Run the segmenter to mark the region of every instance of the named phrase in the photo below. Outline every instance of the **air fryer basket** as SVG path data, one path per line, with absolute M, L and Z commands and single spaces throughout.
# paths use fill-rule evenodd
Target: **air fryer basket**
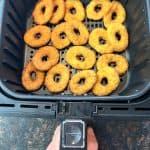
M 29 93 L 23 89 L 21 82 L 21 76 L 22 70 L 25 64 L 31 59 L 33 55 L 36 50 L 26 46 L 23 40 L 23 36 L 26 30 L 33 25 L 31 14 L 37 0 L 23 0 L 25 1 L 17 0 L 1 0 L 1 5 L 5 7 L 2 8 L 2 14 L 0 14 L 0 64 L 0 86 L 4 93 L 8 95 L 17 99 L 32 99 L 37 100 L 41 99 L 46 100 L 70 100 L 68 101 L 77 100 L 95 100 L 99 101 L 104 100 L 117 100 L 130 99 L 137 98 L 145 94 L 150 88 L 150 59 L 149 61 L 150 53 L 150 19 L 149 4 L 149 0 L 133 0 L 125 1 L 124 5 L 126 9 L 127 13 L 127 18 L 126 25 L 128 29 L 130 40 L 128 50 L 121 54 L 125 56 L 128 60 L 130 65 L 129 70 L 125 76 L 121 77 L 121 83 L 119 87 L 112 95 L 104 97 L 100 97 L 92 95 L 92 93 L 88 93 L 83 96 L 73 96 L 67 88 L 63 93 L 53 94 L 47 91 L 44 86 L 37 92 Z M 85 22 L 90 31 L 94 28 L 103 26 L 102 22 L 98 21 L 95 22 L 87 19 Z M 62 50 L 60 53 L 60 60 L 66 65 L 64 58 L 66 50 Z M 76 71 L 68 65 L 73 75 Z M 52 29 L 54 27 L 49 24 Z M 98 59 L 99 55 L 96 54 Z

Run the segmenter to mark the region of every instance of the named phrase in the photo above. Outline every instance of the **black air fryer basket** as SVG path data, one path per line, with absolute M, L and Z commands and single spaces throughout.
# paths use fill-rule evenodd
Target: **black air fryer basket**
M 37 0 L 0 0 L 0 91 L 1 89 L 0 98 L 0 111 L 4 113 L 10 113 L 22 114 L 54 116 L 57 114 L 64 116 L 66 115 L 83 117 L 82 116 L 131 116 L 146 116 L 150 115 L 150 96 L 149 92 L 150 88 L 150 21 L 150 0 L 121 0 L 126 9 L 127 13 L 127 18 L 126 25 L 128 29 L 130 40 L 128 49 L 122 54 L 128 59 L 130 67 L 128 73 L 121 78 L 121 83 L 119 87 L 112 95 L 103 97 L 94 96 L 90 93 L 88 93 L 83 96 L 73 96 L 67 88 L 64 93 L 55 94 L 49 93 L 43 86 L 39 91 L 30 93 L 24 90 L 21 83 L 21 74 L 24 66 L 32 57 L 36 50 L 26 46 L 23 40 L 23 35 L 28 28 L 34 25 L 33 23 L 31 14 Z M 96 20 L 96 22 L 86 19 L 85 22 L 90 31 L 94 28 L 103 26 L 102 22 Z M 61 57 L 60 60 L 64 63 L 65 50 L 60 52 Z M 77 71 L 68 66 L 73 74 Z M 48 25 L 52 28 L 54 26 Z

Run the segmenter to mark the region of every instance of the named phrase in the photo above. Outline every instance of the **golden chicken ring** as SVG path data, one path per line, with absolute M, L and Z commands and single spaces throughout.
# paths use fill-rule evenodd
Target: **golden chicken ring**
M 125 26 L 119 23 L 111 23 L 108 28 L 107 33 L 108 31 L 108 36 L 109 40 L 111 43 L 114 49 L 114 51 L 119 52 L 121 52 L 125 50 L 128 46 L 128 34 L 127 30 Z
M 109 67 L 107 67 L 100 69 L 97 73 L 97 80 L 92 90 L 95 95 L 100 96 L 105 96 L 111 94 L 118 86 L 120 82 L 120 79 L 118 73 L 113 69 Z
M 37 26 L 35 26 L 31 28 L 26 32 L 24 36 L 24 40 L 26 43 L 27 44 L 32 47 L 36 48 L 46 45 L 50 40 L 51 36 L 51 32 L 50 28 L 46 27 L 48 26 L 39 25 Z
M 52 17 L 50 19 L 50 23 L 55 24 L 56 24 L 61 20 L 64 18 L 65 12 L 65 4 L 64 0 L 54 0 L 54 8 Z
M 121 3 L 117 1 L 113 1 L 112 4 L 111 8 L 110 9 L 104 17 L 104 24 L 106 28 L 108 28 L 110 24 L 115 22 L 119 23 L 123 23 L 125 21 L 126 17 L 126 12 L 124 8 Z
M 54 5 L 53 4 L 53 0 L 43 0 L 39 1 L 36 5 L 34 10 L 32 14 L 33 15 L 33 19 L 35 23 L 40 25 L 45 24 L 49 21 L 52 16 L 53 12 Z
M 81 22 L 77 20 L 71 20 L 73 21 L 68 21 L 66 24 L 66 33 L 69 40 L 75 45 L 83 45 L 87 43 L 89 37 L 89 33 L 87 27 Z
M 101 20 L 104 16 L 109 10 L 111 6 L 111 2 L 104 0 L 92 0 L 87 6 L 86 10 L 87 16 L 87 18 L 94 20 Z
M 65 19 L 64 17 L 65 21 L 73 20 L 76 19 L 76 20 L 83 21 L 85 17 L 85 11 L 82 3 L 78 0 L 66 0 L 66 8 Z
M 70 75 L 69 69 L 64 65 L 62 64 L 57 64 L 57 65 L 51 68 L 47 73 L 45 81 L 45 85 L 50 92 L 58 93 L 59 92 L 63 91 L 67 86 L 69 81 Z
M 110 42 L 108 38 L 107 31 L 105 29 L 101 28 L 97 28 L 95 29 L 90 33 L 89 40 L 89 45 L 97 51 L 97 52 L 102 54 L 111 53 L 113 52 L 113 48 L 111 43 Z
M 45 71 L 49 70 L 52 66 L 56 65 L 59 59 L 59 55 L 58 50 L 54 47 L 50 46 L 47 46 L 40 48 L 35 54 L 32 59 L 33 64 L 37 69 L 41 71 Z
M 98 70 L 102 70 L 101 69 L 106 67 L 110 67 L 114 68 L 119 75 L 123 75 L 128 69 L 128 62 L 125 57 L 121 56 L 122 55 L 112 54 L 107 54 L 100 56 L 98 60 L 96 65 Z
M 96 57 L 94 52 L 86 47 L 82 46 L 74 46 L 70 48 L 67 52 L 65 58 L 66 62 L 72 66 L 73 68 L 80 69 L 89 69 L 93 67 L 96 61 Z
M 81 71 L 74 75 L 71 79 L 69 83 L 69 87 L 72 93 L 76 94 L 77 95 L 81 95 L 86 93 L 90 90 L 91 90 L 96 81 L 96 73 L 92 70 L 85 70 Z
M 66 34 L 65 27 L 66 27 L 66 23 L 62 23 L 58 25 L 53 29 L 51 37 L 52 42 L 55 47 L 59 49 L 62 49 L 70 45 L 70 43 L 71 43 Z
M 27 64 L 24 69 L 22 73 L 22 84 L 26 90 L 30 91 L 34 91 L 39 89 L 42 85 L 43 84 L 45 75 L 44 72 L 42 72 L 36 69 L 32 63 L 31 62 Z

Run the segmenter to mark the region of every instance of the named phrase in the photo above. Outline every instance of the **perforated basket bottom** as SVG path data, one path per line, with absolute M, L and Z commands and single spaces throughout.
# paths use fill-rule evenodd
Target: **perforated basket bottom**
M 119 86 L 116 91 L 113 92 L 112 95 L 118 95 L 120 93 L 126 88 L 129 74 L 127 72 L 124 76 L 120 77 L 120 81 L 121 81 Z M 71 44 L 70 46 L 64 49 L 59 51 L 60 53 L 60 58 L 59 62 L 60 62 L 66 65 L 70 70 L 71 76 L 73 76 L 78 70 L 73 68 L 68 64 L 65 61 L 65 54 L 69 47 L 71 47 Z M 104 27 L 102 21 L 94 21 L 87 19 L 86 18 L 85 22 L 84 22 L 90 32 L 94 29 L 98 27 Z M 32 58 L 34 54 L 37 49 L 30 48 L 30 47 L 26 45 L 25 50 L 24 67 L 27 62 L 31 61 Z M 50 93 L 46 88 L 44 85 L 38 91 L 34 92 L 33 93 L 33 94 L 42 95 L 53 95 L 55 94 L 53 93 Z M 34 26 L 34 25 L 32 17 L 30 17 L 27 22 L 27 29 L 32 28 L 30 27 Z M 68 87 L 66 90 L 58 94 L 56 94 L 55 95 L 66 95 L 72 94 L 69 89 Z M 86 46 L 95 52 L 96 56 L 96 59 L 98 59 L 100 55 L 101 54 L 96 53 L 95 49 L 94 51 L 88 44 Z M 128 50 L 127 50 L 124 52 L 120 54 L 123 55 L 128 59 Z M 93 95 L 92 92 L 89 92 L 83 95 L 89 95 Z M 54 29 L 54 26 L 50 24 L 47 25 L 52 29 L 53 27 Z M 48 45 L 52 45 L 50 41 L 48 44 Z M 92 68 L 95 70 L 96 70 L 96 67 Z

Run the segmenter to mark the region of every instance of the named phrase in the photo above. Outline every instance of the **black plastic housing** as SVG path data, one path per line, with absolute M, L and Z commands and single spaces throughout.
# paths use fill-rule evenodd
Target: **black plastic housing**
M 149 59 L 150 53 L 150 32 L 149 23 L 150 25 L 149 15 L 148 4 L 146 0 L 140 1 L 142 0 L 136 0 L 128 1 L 125 5 L 127 12 L 127 19 L 126 24 L 129 32 L 130 38 L 130 43 L 126 55 L 129 61 L 130 66 L 129 71 L 126 76 L 126 80 L 124 84 L 115 94 L 111 96 L 101 97 L 90 95 L 82 97 L 80 96 L 66 95 L 56 94 L 46 95 L 42 94 L 38 95 L 25 92 L 21 84 L 21 74 L 24 63 L 25 53 L 26 48 L 23 39 L 24 32 L 26 31 L 28 18 L 31 16 L 32 8 L 33 10 L 36 0 L 29 1 L 31 0 L 26 0 L 22 1 L 18 0 L 12 1 L 14 0 L 1 0 L 1 5 L 3 5 L 1 8 L 1 26 L 0 47 L 1 51 L 0 60 L 0 78 L 1 80 L 0 85 L 3 91 L 9 95 L 16 98 L 23 99 L 27 99 L 31 98 L 34 99 L 57 100 L 95 100 L 100 101 L 98 100 L 117 99 L 131 99 L 139 97 L 144 94 L 149 90 L 150 86 L 150 63 Z
M 150 0 L 130 0 L 126 1 L 122 0 L 127 12 L 127 18 L 126 25 L 128 29 L 130 37 L 129 45 L 128 49 L 124 54 L 129 61 L 130 66 L 127 74 L 125 80 L 117 92 L 109 96 L 102 97 L 98 97 L 93 95 L 79 96 L 74 96 L 71 94 L 66 95 L 58 94 L 45 94 L 29 93 L 25 91 L 21 84 L 21 75 L 24 65 L 26 57 L 26 53 L 27 49 L 23 40 L 23 36 L 28 27 L 28 21 L 31 16 L 31 14 L 37 0 L 1 0 L 0 3 L 0 79 L 1 97 L 6 100 L 9 100 L 2 103 L 10 103 L 14 103 L 12 104 L 23 103 L 21 102 L 28 104 L 32 103 L 39 105 L 44 102 L 44 108 L 49 102 L 49 104 L 53 102 L 54 106 L 56 103 L 54 102 L 66 101 L 73 102 L 77 101 L 92 102 L 92 106 L 96 102 L 98 106 L 103 104 L 116 106 L 121 106 L 123 105 L 129 107 L 128 103 L 129 104 L 141 103 L 146 100 L 147 102 L 149 98 L 150 82 L 150 20 Z M 150 107 L 150 105 L 147 106 Z

